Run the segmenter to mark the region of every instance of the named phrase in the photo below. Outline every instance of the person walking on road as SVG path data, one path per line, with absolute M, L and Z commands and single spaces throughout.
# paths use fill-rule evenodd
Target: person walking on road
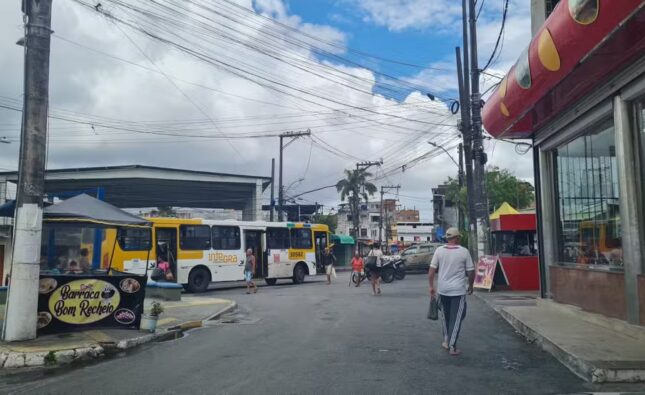
M 380 282 L 380 274 L 382 263 L 383 252 L 382 252 L 378 243 L 374 243 L 369 253 L 366 266 L 369 270 L 369 274 L 373 292 L 374 295 L 381 295 Z
M 353 258 L 351 262 L 352 270 L 352 274 L 353 276 L 355 272 L 356 274 L 356 279 L 357 279 L 355 287 L 359 287 L 362 281 L 362 276 L 364 268 L 364 264 L 363 260 L 360 256 L 358 250 L 356 250 Z
M 247 288 L 247 294 L 251 294 L 250 290 L 253 286 L 253 293 L 257 293 L 258 288 L 253 280 L 255 274 L 256 268 L 256 260 L 254 255 L 252 249 L 246 249 L 246 255 L 244 271 L 244 277 L 246 282 Z
M 325 267 L 326 277 L 327 275 L 327 285 L 331 285 L 331 278 L 334 271 L 334 266 L 336 262 L 336 258 L 333 254 L 330 247 L 328 247 L 327 249 L 326 247 L 323 257 L 323 263 Z
M 469 250 L 459 245 L 461 235 L 457 228 L 449 228 L 446 233 L 447 244 L 438 248 L 435 252 L 430 265 L 429 274 L 430 295 L 433 299 L 438 293 L 442 324 L 443 340 L 442 345 L 452 355 L 458 355 L 462 352 L 457 348 L 457 342 L 462 323 L 466 315 L 466 294 L 472 294 L 475 275 L 475 269 Z M 435 288 L 435 275 L 437 279 L 437 288 Z

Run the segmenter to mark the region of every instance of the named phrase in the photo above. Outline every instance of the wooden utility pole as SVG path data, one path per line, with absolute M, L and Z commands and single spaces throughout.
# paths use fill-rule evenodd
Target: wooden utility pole
M 381 186 L 380 191 L 380 202 L 379 231 L 379 245 L 382 249 L 382 239 L 383 221 L 384 206 L 383 208 L 384 199 L 383 198 L 386 190 L 392 189 L 396 189 L 397 190 L 397 192 L 400 187 L 400 185 L 389 185 L 385 186 Z
M 472 152 L 474 171 L 474 207 L 477 218 L 478 234 L 477 242 L 479 256 L 488 252 L 488 213 L 487 196 L 485 178 L 485 166 L 487 159 L 483 146 L 481 111 L 481 98 L 479 90 L 479 75 L 477 41 L 476 15 L 475 0 L 469 0 L 469 26 L 470 48 L 471 74 L 471 120 L 472 142 Z
M 461 195 L 461 190 L 464 185 L 464 165 L 463 158 L 464 160 L 463 149 L 463 143 L 460 143 L 458 147 L 458 163 L 459 167 L 458 174 L 458 180 L 460 192 L 458 196 L 458 203 L 459 204 L 458 211 L 459 215 L 458 222 L 458 226 L 460 230 L 465 230 L 465 217 L 463 208 L 460 197 Z
M 358 162 L 356 165 L 356 170 L 367 170 L 369 167 L 374 166 L 378 166 L 383 164 L 383 160 L 379 160 L 381 161 L 368 161 Z
M 49 92 L 49 70 L 52 0 L 23 0 L 23 10 L 26 20 L 25 34 L 24 99 L 16 212 L 14 226 L 13 259 L 2 338 L 6 341 L 18 341 L 34 339 L 36 335 L 41 242 L 47 131 L 47 123 Z
M 283 221 L 284 190 L 283 189 L 283 151 L 285 148 L 299 137 L 312 135 L 310 129 L 305 130 L 307 131 L 289 132 L 281 133 L 279 137 L 280 141 L 279 162 L 279 175 L 278 206 L 278 221 Z M 283 144 L 284 138 L 289 138 L 290 140 L 285 144 Z

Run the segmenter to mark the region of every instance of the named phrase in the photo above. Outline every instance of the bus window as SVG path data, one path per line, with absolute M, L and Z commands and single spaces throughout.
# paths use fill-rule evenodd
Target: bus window
M 266 231 L 267 243 L 267 249 L 286 249 L 290 248 L 290 240 L 289 229 L 287 228 L 268 227 Z
M 313 244 L 312 239 L 312 234 L 311 229 L 305 228 L 291 228 L 291 248 L 298 249 L 312 249 Z
M 117 238 L 120 248 L 124 251 L 148 251 L 151 247 L 151 233 L 150 229 L 134 228 L 119 228 Z
M 241 247 L 240 235 L 240 231 L 239 227 L 235 226 L 212 226 L 212 248 L 215 250 L 239 250 Z
M 180 241 L 179 245 L 182 250 L 210 250 L 211 246 L 211 233 L 209 225 L 180 225 Z

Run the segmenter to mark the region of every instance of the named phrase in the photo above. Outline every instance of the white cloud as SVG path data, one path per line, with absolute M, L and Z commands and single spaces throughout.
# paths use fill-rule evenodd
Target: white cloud
M 382 168 L 372 168 L 382 183 L 400 183 L 403 205 L 420 208 L 426 220 L 431 218 L 430 188 L 457 173 L 449 159 L 442 154 L 431 160 L 415 165 L 414 160 L 432 149 L 425 142 L 430 139 L 454 145 L 455 127 L 428 124 L 455 124 L 456 120 L 441 102 L 431 102 L 420 93 L 412 93 L 402 104 L 379 95 L 365 94 L 374 88 L 375 76 L 368 70 L 319 61 L 308 48 L 289 45 L 290 37 L 274 38 L 271 46 L 262 44 L 266 32 L 277 32 L 270 22 L 255 19 L 234 25 L 220 18 L 215 18 L 227 32 L 235 35 L 240 43 L 233 44 L 221 38 L 189 36 L 193 43 L 212 56 L 254 73 L 333 99 L 337 104 L 290 90 L 307 101 L 284 95 L 186 55 L 130 30 L 122 28 L 144 52 L 145 57 L 114 24 L 69 2 L 54 2 L 50 87 L 52 111 L 68 110 L 128 121 L 159 121 L 162 126 L 181 119 L 175 128 L 163 131 L 186 135 L 167 137 L 132 133 L 51 120 L 48 164 L 50 168 L 128 164 L 140 164 L 237 173 L 269 175 L 271 159 L 278 156 L 278 139 L 195 139 L 185 136 L 197 135 L 275 134 L 280 131 L 312 128 L 317 146 L 307 139 L 297 140 L 285 150 L 285 186 L 302 177 L 306 179 L 289 191 L 291 195 L 335 182 L 342 177 L 343 168 L 353 168 L 357 160 L 385 159 Z M 0 96 L 22 99 L 22 48 L 13 44 L 22 34 L 22 15 L 14 2 L 0 2 L 0 70 Z M 256 8 L 288 25 L 330 42 L 346 42 L 346 34 L 331 27 L 304 23 L 280 1 L 255 0 Z M 0 134 L 16 140 L 19 135 L 19 113 L 0 109 Z M 16 168 L 18 144 L 0 145 L 0 168 Z M 305 201 L 334 205 L 339 197 L 332 188 L 304 196 Z M 153 70 L 161 69 L 173 82 L 160 73 L 133 66 L 61 40 L 58 36 L 125 59 Z M 450 89 L 449 75 L 421 76 L 440 89 Z M 492 159 L 510 166 L 518 162 L 502 150 L 500 145 Z M 282 62 L 239 44 L 254 45 L 289 62 Z M 324 77 L 296 68 L 294 63 Z M 427 123 L 408 121 L 400 118 L 413 118 Z M 405 163 L 409 164 L 404 174 L 399 171 Z M 248 8 L 252 1 L 239 2 Z
M 352 3 L 363 12 L 365 21 L 373 23 L 377 25 L 384 26 L 393 31 L 400 31 L 408 29 L 417 29 L 419 30 L 431 27 L 434 29 L 438 29 L 451 26 L 461 17 L 461 3 L 454 0 L 436 0 L 432 1 L 426 0 L 346 0 Z

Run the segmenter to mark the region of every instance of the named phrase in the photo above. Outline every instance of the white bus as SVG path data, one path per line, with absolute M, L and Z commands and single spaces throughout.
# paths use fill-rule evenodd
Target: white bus
M 103 245 L 103 252 L 113 253 L 111 268 L 124 272 L 143 273 L 147 261 L 149 269 L 154 266 L 157 256 L 163 256 L 169 261 L 176 282 L 192 292 L 204 292 L 211 282 L 239 281 L 244 279 L 243 271 L 246 249 L 252 249 L 256 258 L 256 278 L 262 278 L 271 286 L 279 279 L 290 279 L 295 283 L 302 283 L 307 275 L 316 275 L 322 265 L 322 255 L 330 240 L 328 225 L 279 222 L 274 222 L 161 218 L 150 218 L 153 225 L 152 234 L 148 229 L 125 228 L 109 232 Z

